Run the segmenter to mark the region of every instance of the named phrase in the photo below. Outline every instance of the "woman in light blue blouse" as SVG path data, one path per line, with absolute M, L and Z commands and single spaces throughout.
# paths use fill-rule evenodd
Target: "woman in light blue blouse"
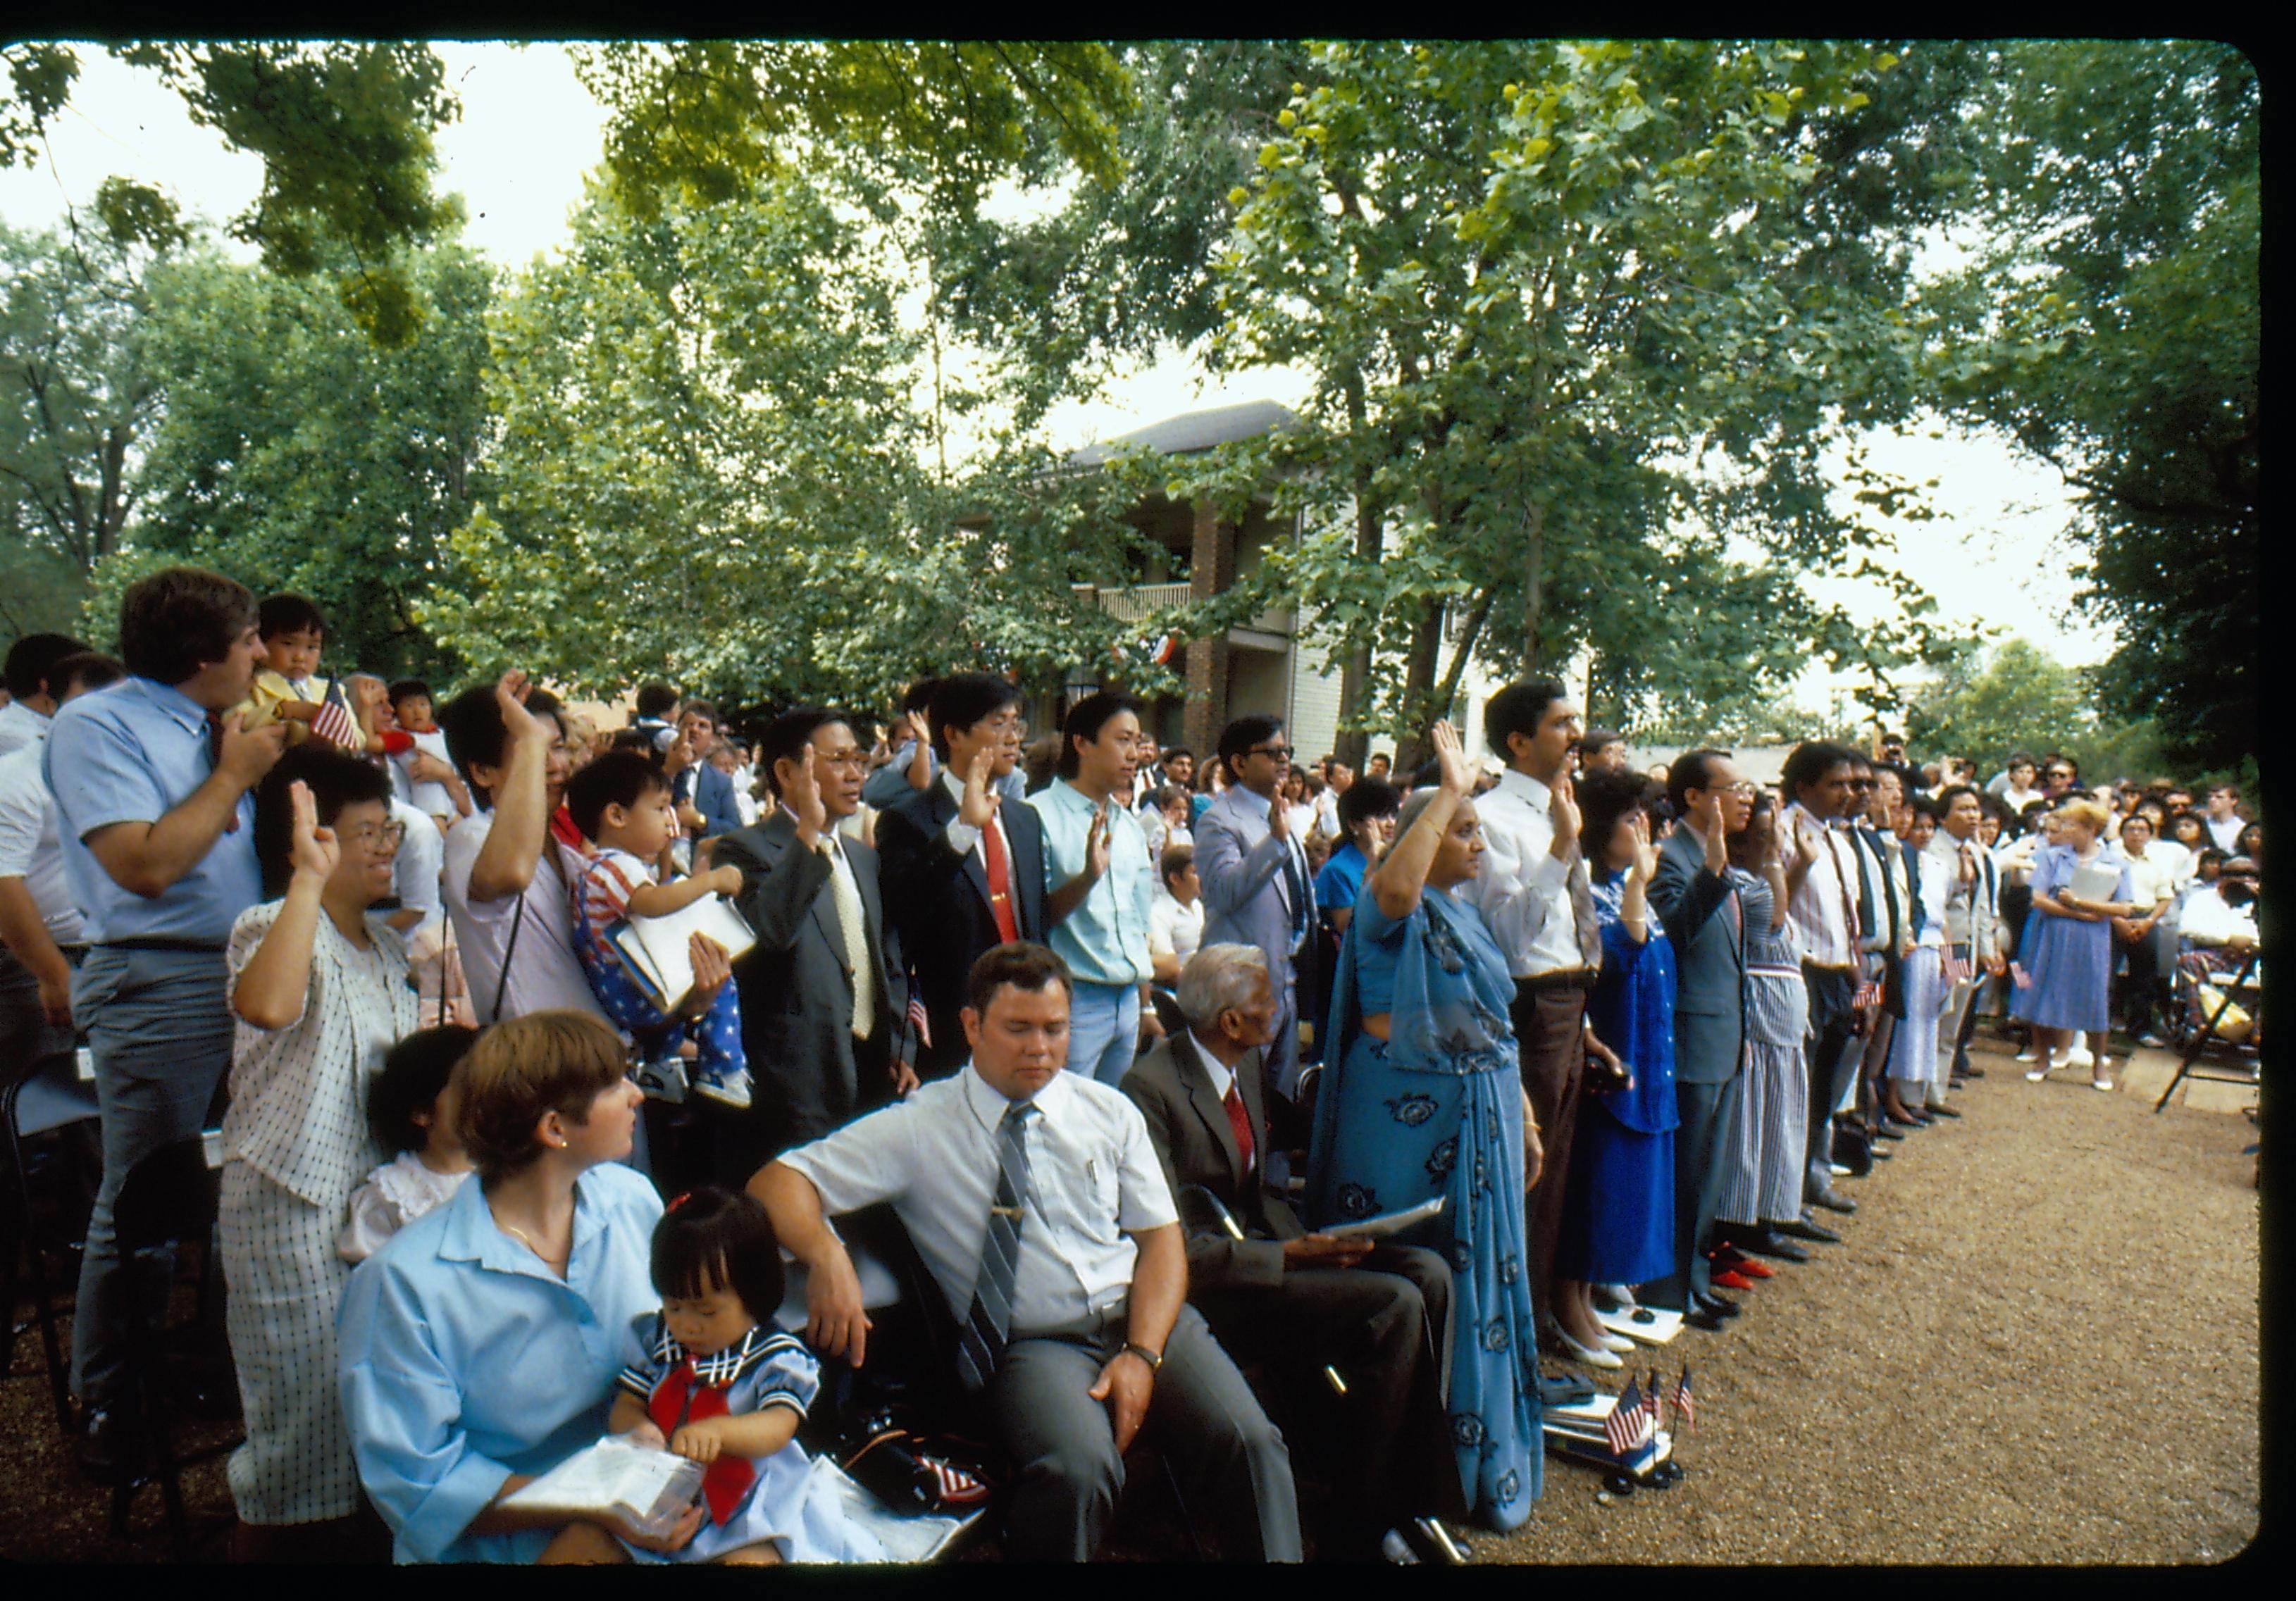
M 402 1230 L 351 1276 L 340 1316 L 340 1392 L 363 1487 L 394 1532 L 399 1561 L 532 1562 L 565 1520 L 538 1519 L 499 1506 L 502 1499 L 604 1433 L 612 1385 L 631 1319 L 660 1304 L 648 1274 L 651 1232 L 663 1208 L 649 1180 L 625 1166 L 641 1095 L 627 1078 L 621 1043 L 596 1017 L 562 1011 L 533 1013 L 488 1029 L 464 1059 L 461 1132 L 480 1174 L 449 1202 Z M 694 1536 L 698 1510 L 659 1542 L 611 1529 L 637 1545 L 674 1551 Z

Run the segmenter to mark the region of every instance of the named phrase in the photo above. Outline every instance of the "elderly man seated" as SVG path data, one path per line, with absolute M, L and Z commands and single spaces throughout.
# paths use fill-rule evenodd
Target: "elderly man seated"
M 1287 1201 L 1264 1186 L 1262 1156 L 1267 1148 L 1261 1059 L 1280 1012 L 1262 951 L 1227 943 L 1200 949 L 1181 971 L 1177 995 L 1188 1028 L 1160 1041 L 1127 1073 L 1119 1087 L 1139 1107 L 1175 1196 L 1198 1186 L 1226 1208 L 1226 1218 L 1183 1204 L 1190 1298 L 1228 1352 L 1323 1390 L 1311 1403 L 1337 1409 L 1333 1437 L 1345 1442 L 1346 1459 L 1324 1464 L 1340 1499 L 1327 1552 L 1341 1556 L 1456 1560 L 1455 1539 L 1435 1520 L 1464 1516 L 1463 1491 L 1440 1391 L 1442 1340 L 1450 1293 L 1449 1271 L 1435 1252 L 1306 1232 Z M 1327 1366 L 1345 1388 L 1342 1396 L 1316 1374 Z

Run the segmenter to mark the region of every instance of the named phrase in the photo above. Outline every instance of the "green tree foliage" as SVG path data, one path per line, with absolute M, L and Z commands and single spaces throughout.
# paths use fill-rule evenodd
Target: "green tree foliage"
M 484 316 L 493 294 L 492 268 L 462 245 L 440 245 L 409 259 L 407 281 L 421 310 L 421 332 L 404 348 L 376 346 L 320 278 L 285 277 L 201 253 L 156 267 L 147 277 L 148 311 L 141 336 L 144 372 L 166 402 L 142 452 L 139 517 L 129 546 L 99 571 L 90 624 L 109 620 L 119 590 L 139 572 L 172 561 L 192 561 L 233 574 L 260 592 L 289 589 L 311 595 L 330 617 L 329 663 L 388 673 L 441 669 L 453 660 L 417 622 L 415 600 L 441 577 L 446 535 L 463 522 L 484 480 L 477 462 L 491 430 L 480 377 L 487 355 Z
M 1638 698 L 1702 658 L 1771 690 L 1811 656 L 1884 673 L 1931 646 L 1916 622 L 1863 629 L 1809 601 L 1795 573 L 1869 570 L 1888 543 L 1863 511 L 1911 508 L 1911 488 L 1862 470 L 1839 505 L 1820 460 L 1830 443 L 1910 409 L 1915 343 L 1900 314 L 1905 267 L 1891 229 L 1819 161 L 1822 147 L 1863 160 L 1882 134 L 1859 133 L 1892 57 L 1861 46 L 1534 43 L 1321 45 L 1262 149 L 1218 265 L 1223 322 L 1213 347 L 1228 363 L 1295 362 L 1317 375 L 1308 427 L 1272 452 L 1328 496 L 1285 579 L 1354 658 L 1345 696 L 1358 719 L 1412 731 L 1451 695 L 1470 651 L 1504 671 L 1553 668 L 1590 647 Z M 1372 682 L 1372 651 L 1403 658 L 1401 679 Z M 1234 478 L 1266 465 L 1233 452 L 1211 469 Z M 1683 649 L 1674 661 L 1654 657 L 1653 637 Z M 1444 626 L 1455 617 L 1457 640 L 1442 668 Z M 1908 620 L 1929 603 L 1906 593 Z
M 644 219 L 594 190 L 561 261 L 537 263 L 496 313 L 488 398 L 500 421 L 493 489 L 454 542 L 458 564 L 422 614 L 479 667 L 513 661 L 594 690 L 665 674 L 734 701 L 884 703 L 910 676 L 980 660 L 1041 682 L 1117 645 L 1113 620 L 1074 603 L 1070 587 L 1119 566 L 1118 540 L 1081 498 L 1095 489 L 1017 439 L 992 443 L 985 460 L 954 477 L 940 471 L 929 324 L 895 208 L 880 192 L 794 173 L 761 182 L 756 194 L 709 205 L 669 201 Z
M 2009 638 L 1988 649 L 1963 649 L 1931 688 L 1915 692 L 1904 723 L 1909 750 L 1921 761 L 1948 755 L 1970 756 L 1988 776 L 2002 767 L 2010 755 L 2061 752 L 2073 757 L 2087 779 L 2103 781 L 2127 775 L 2149 780 L 2163 760 L 2154 723 L 2119 722 L 2100 717 L 2090 686 L 2081 675 L 2021 638 Z
M 1936 295 L 1942 393 L 1967 416 L 1997 426 L 2059 470 L 2079 497 L 2079 532 L 2089 551 L 2087 597 L 2115 625 L 2122 642 L 2099 679 L 2107 703 L 2122 717 L 2152 716 L 2165 749 L 2184 763 L 2226 770 L 2257 747 L 2262 524 L 2260 486 L 2260 86 L 2252 63 L 2219 43 L 2025 42 L 1982 53 L 1981 90 L 1950 108 L 1964 125 L 1982 127 L 1972 210 L 1986 236 L 1971 266 Z

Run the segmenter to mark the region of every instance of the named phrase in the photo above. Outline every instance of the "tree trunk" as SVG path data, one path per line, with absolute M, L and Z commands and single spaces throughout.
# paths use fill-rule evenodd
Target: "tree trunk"
M 1376 618 L 1362 636 L 1347 649 L 1342 663 L 1341 694 L 1341 728 L 1335 739 L 1333 755 L 1359 773 L 1365 766 L 1371 737 L 1368 728 L 1349 729 L 1343 725 L 1351 718 L 1360 715 L 1369 697 L 1374 662 Z M 1371 470 L 1359 458 L 1354 481 L 1357 561 L 1376 567 L 1383 552 L 1383 516 L 1371 492 Z M 1359 452 L 1368 413 L 1361 372 L 1351 365 L 1342 380 L 1350 428 Z
M 1449 666 L 1438 690 L 1431 718 L 1445 715 L 1456 698 L 1459 685 L 1476 643 L 1492 609 L 1497 592 L 1496 585 L 1487 587 L 1479 594 L 1463 619 L 1459 641 Z
M 1427 729 L 1438 714 L 1431 702 L 1440 654 L 1442 625 L 1446 609 L 1445 597 L 1437 594 L 1423 600 L 1407 656 L 1401 708 L 1403 725 L 1398 734 L 1394 771 L 1399 777 L 1407 774 L 1430 754 Z
M 1544 563 L 1544 506 L 1534 500 L 1529 508 L 1523 573 L 1524 600 L 1524 642 L 1521 670 L 1524 677 L 1536 677 L 1541 671 L 1542 648 Z

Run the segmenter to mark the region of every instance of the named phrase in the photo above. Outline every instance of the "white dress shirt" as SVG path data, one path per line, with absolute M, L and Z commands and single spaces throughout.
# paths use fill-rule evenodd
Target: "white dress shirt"
M 1810 838 L 1816 859 L 1789 899 L 1788 919 L 1807 961 L 1815 966 L 1841 970 L 1854 969 L 1857 960 L 1850 925 L 1859 890 L 1852 877 L 1857 871 L 1857 849 L 1842 831 L 1833 829 L 1797 801 L 1784 810 L 1795 839 Z
M 980 843 L 981 830 L 963 821 L 961 817 L 952 817 L 945 830 L 945 836 L 951 848 L 960 855 L 974 854 L 981 856 L 985 870 L 987 855 Z M 944 769 L 939 775 L 939 782 L 962 810 L 965 786 L 953 772 Z M 1009 834 L 1002 828 L 1001 805 L 992 808 L 992 823 L 1004 845 L 1009 876 L 1012 857 Z M 991 788 L 992 799 L 1001 802 L 1001 794 Z
M 1205 914 L 1201 898 L 1183 904 L 1167 890 L 1160 887 L 1151 909 L 1149 943 L 1152 957 L 1168 954 L 1176 957 L 1184 965 L 1200 946 Z
M 1024 1124 L 1029 1171 L 1009 1326 L 1013 1337 L 1068 1325 L 1127 1303 L 1138 1253 L 1128 1235 L 1173 1224 L 1178 1216 L 1139 1108 L 1118 1090 L 1075 1074 L 1060 1073 L 1034 1097 L 1041 1115 Z M 968 1064 L 965 1067 L 778 1159 L 813 1183 L 831 1216 L 890 1200 L 960 1322 L 969 1315 L 980 1272 L 997 1178 L 1000 1125 L 1010 1103 Z
M 2204 829 L 2215 846 L 2228 854 L 2235 854 L 2239 835 L 2248 825 L 2247 821 L 2235 814 L 2232 818 L 2221 821 L 2211 818 L 2203 818 Z
M 1583 967 L 1570 889 L 1570 862 L 1553 855 L 1554 829 L 1549 786 L 1511 768 L 1501 775 L 1496 788 L 1477 800 L 1476 808 L 1487 849 L 1481 872 L 1461 887 L 1461 893 L 1478 908 L 1516 978 Z
M 2180 930 L 2184 938 L 2215 944 L 2221 943 L 2238 934 L 2252 941 L 2258 936 L 2254 903 L 2235 909 L 2225 901 L 2215 885 L 2198 887 L 2184 905 Z
M 22 878 L 51 938 L 59 945 L 77 943 L 83 938 L 83 916 L 67 885 L 58 826 L 58 807 L 41 769 L 46 723 L 45 719 L 37 736 L 0 758 L 0 878 Z
M 21 702 L 12 698 L 5 706 L 0 706 L 0 755 L 9 754 L 27 746 L 37 747 L 45 739 L 51 718 Z

